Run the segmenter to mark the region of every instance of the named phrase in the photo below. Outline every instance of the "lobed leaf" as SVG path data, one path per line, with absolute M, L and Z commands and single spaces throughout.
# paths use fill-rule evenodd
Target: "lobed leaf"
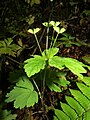
M 64 68 L 65 67 L 64 64 L 64 59 L 61 57 L 55 56 L 49 59 L 49 65 L 53 67 L 58 68 L 60 70 Z
M 83 75 L 80 73 L 86 73 L 87 72 L 84 68 L 83 66 L 85 65 L 83 63 L 78 61 L 78 60 L 70 58 L 64 58 L 65 66 L 70 70 L 72 70 L 70 71 L 79 77 L 79 78 L 83 79 Z
M 20 108 L 21 109 L 25 107 L 25 106 L 28 107 L 32 106 L 36 103 L 38 102 L 38 95 L 36 91 L 34 89 L 32 84 L 26 76 L 23 76 L 21 80 L 17 83 L 13 90 L 10 91 L 10 93 L 7 93 L 6 97 L 9 97 L 4 101 L 8 102 L 6 103 L 14 101 L 14 107 L 16 108 Z
M 35 55 L 34 58 L 27 59 L 25 62 L 26 64 L 24 66 L 25 71 L 28 77 L 30 77 L 34 75 L 39 72 L 40 72 L 40 70 L 45 68 L 45 65 L 46 63 L 44 58 L 38 55 Z

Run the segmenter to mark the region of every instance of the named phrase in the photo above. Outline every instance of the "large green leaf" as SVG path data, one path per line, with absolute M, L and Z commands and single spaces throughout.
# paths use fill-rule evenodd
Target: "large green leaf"
M 70 58 L 64 58 L 65 65 L 69 70 L 80 78 L 83 79 L 83 75 L 80 73 L 86 73 L 87 72 L 84 68 L 83 66 L 85 66 L 83 63 L 78 61 L 78 60 Z
M 14 107 L 17 108 L 21 108 L 19 109 L 26 107 L 24 106 L 28 107 L 32 106 L 36 103 L 38 102 L 38 95 L 36 91 L 34 89 L 32 84 L 26 76 L 22 76 L 22 78 L 16 85 L 13 90 L 10 91 L 10 93 L 7 93 L 6 97 L 9 97 L 4 101 L 8 102 L 6 103 L 14 101 Z
M 64 68 L 65 67 L 64 64 L 64 59 L 61 57 L 55 56 L 49 59 L 49 65 L 53 67 L 58 68 L 60 70 Z
M 38 55 L 35 55 L 34 58 L 27 59 L 25 62 L 26 64 L 24 66 L 25 71 L 28 77 L 30 77 L 35 74 L 39 72 L 40 72 L 40 70 L 45 68 L 45 65 L 46 63 L 44 58 Z

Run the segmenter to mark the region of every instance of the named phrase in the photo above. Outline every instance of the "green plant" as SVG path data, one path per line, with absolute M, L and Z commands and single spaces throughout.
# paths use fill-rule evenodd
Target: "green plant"
M 13 43 L 13 39 L 11 38 L 6 38 L 8 39 L 4 39 L 4 41 L 0 41 L 0 56 L 4 54 L 6 54 L 10 55 L 14 57 L 16 57 L 16 55 L 19 55 L 22 50 L 23 50 L 25 46 L 21 45 L 23 44 L 16 45 L 18 44 Z
M 84 68 L 88 68 L 90 71 L 90 66 L 88 66 L 77 60 L 72 58 L 62 57 L 55 55 L 58 53 L 59 49 L 60 48 L 55 47 L 59 34 L 62 34 L 66 30 L 57 26 L 61 23 L 59 22 L 50 21 L 49 23 L 47 22 L 43 23 L 44 26 L 47 27 L 46 46 L 46 48 L 43 52 L 42 50 L 37 36 L 36 33 L 40 31 L 40 28 L 33 29 L 29 29 L 28 32 L 34 35 L 41 55 L 32 55 L 30 59 L 25 60 L 24 65 L 24 69 L 26 73 L 27 76 L 24 75 L 20 76 L 18 82 L 17 82 L 15 87 L 6 95 L 7 99 L 4 101 L 8 102 L 6 103 L 14 101 L 14 106 L 15 108 L 19 108 L 30 107 L 35 105 L 35 103 L 38 103 L 39 98 L 41 99 L 42 109 L 43 107 L 43 112 L 45 111 L 45 107 L 43 102 L 45 89 L 47 87 L 52 91 L 58 92 L 62 92 L 64 87 L 64 89 L 67 89 L 68 85 L 70 85 L 70 82 L 66 79 L 65 74 L 66 76 L 65 72 L 62 71 L 65 70 L 70 70 L 73 74 L 77 75 L 78 79 L 79 79 L 83 80 L 83 76 L 82 73 L 86 73 L 88 71 Z M 53 33 L 51 38 L 50 45 L 49 44 L 49 31 L 50 27 L 53 27 Z M 41 82 L 39 85 L 37 81 L 39 81 Z
M 70 120 L 89 120 L 90 118 L 90 93 L 89 95 L 90 87 L 90 77 L 85 77 L 80 81 L 79 81 L 76 83 L 78 88 L 78 90 L 69 89 L 70 92 L 72 96 L 65 96 L 66 102 L 67 103 L 64 103 L 60 102 L 60 103 L 62 110 L 56 109 L 55 108 L 55 113 L 54 120 L 65 120 L 63 119 Z
M 11 111 L 7 111 L 5 108 L 5 110 L 1 110 L 0 113 L 0 120 L 15 120 L 17 116 L 16 114 L 11 114 Z

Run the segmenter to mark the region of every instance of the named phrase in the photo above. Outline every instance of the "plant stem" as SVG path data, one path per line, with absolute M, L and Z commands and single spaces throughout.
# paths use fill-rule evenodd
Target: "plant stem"
M 47 27 L 47 31 L 46 42 L 46 49 L 48 49 L 48 42 L 49 36 L 48 38 L 49 30 L 49 26 Z
M 38 41 L 38 39 L 36 35 L 37 34 L 34 34 L 37 44 L 39 48 L 41 55 L 42 53 L 42 51 L 40 45 Z
M 23 64 L 13 59 L 8 56 L 7 57 L 7 58 L 18 64 Z
M 51 40 L 50 47 L 51 49 L 54 39 L 54 32 L 56 31 L 53 31 L 53 34 Z
M 54 47 L 59 34 L 57 32 L 57 34 L 52 47 Z
M 42 100 L 42 96 L 40 91 L 34 79 L 32 79 L 34 84 L 36 87 L 41 100 Z

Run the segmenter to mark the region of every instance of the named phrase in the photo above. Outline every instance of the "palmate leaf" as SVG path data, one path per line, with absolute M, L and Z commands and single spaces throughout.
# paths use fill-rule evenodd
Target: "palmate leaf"
M 36 91 L 35 91 L 31 82 L 32 81 L 28 81 L 30 80 L 25 76 L 22 76 L 22 78 L 16 85 L 13 90 L 10 91 L 10 93 L 7 93 L 6 97 L 9 97 L 4 101 L 8 103 L 9 102 L 15 101 L 14 102 L 14 107 L 16 108 L 20 108 L 21 109 L 25 107 L 25 106 L 28 107 L 32 106 L 36 103 L 38 102 L 38 95 Z
M 13 43 L 12 44 L 13 40 L 10 38 L 5 39 L 4 41 L 0 41 L 0 55 L 3 54 L 8 54 L 14 56 L 15 56 L 17 50 L 21 49 L 20 48 L 19 46 Z
M 46 63 L 44 58 L 38 55 L 35 55 L 34 58 L 27 59 L 25 62 L 26 64 L 24 66 L 25 71 L 28 77 L 32 77 L 31 76 L 36 74 L 36 73 L 40 72 L 40 70 L 45 68 L 45 65 Z
M 16 114 L 11 114 L 11 111 L 3 110 L 1 110 L 0 113 L 0 120 L 15 120 L 17 116 Z

